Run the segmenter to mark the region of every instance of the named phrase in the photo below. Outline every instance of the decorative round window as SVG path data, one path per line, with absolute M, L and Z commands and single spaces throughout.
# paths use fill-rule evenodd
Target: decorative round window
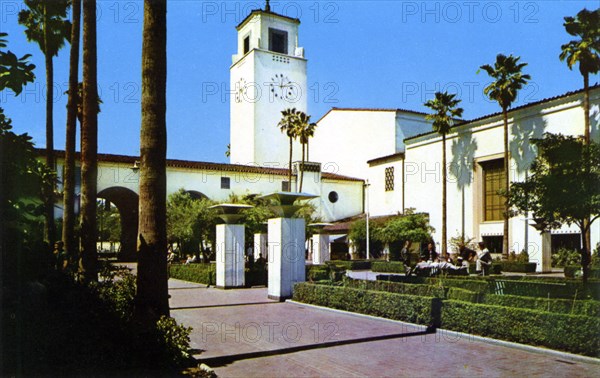
M 328 198 L 331 203 L 336 203 L 338 201 L 339 197 L 338 193 L 336 191 L 332 191 L 328 194 Z

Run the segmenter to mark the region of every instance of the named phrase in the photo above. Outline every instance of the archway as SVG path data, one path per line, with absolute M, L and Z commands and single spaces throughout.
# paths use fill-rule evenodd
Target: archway
M 190 195 L 191 198 L 197 200 L 205 199 L 209 199 L 209 197 L 205 195 L 205 194 L 198 191 L 192 190 L 186 190 L 185 192 Z
M 111 187 L 100 191 L 97 195 L 98 198 L 102 198 L 114 204 L 118 208 L 121 221 L 121 239 L 120 237 L 121 248 L 118 257 L 120 261 L 136 261 L 136 249 L 138 225 L 138 211 L 139 196 L 131 190 L 123 187 Z

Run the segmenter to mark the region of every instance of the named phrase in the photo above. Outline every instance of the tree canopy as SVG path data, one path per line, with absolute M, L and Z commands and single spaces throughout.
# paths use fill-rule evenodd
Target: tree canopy
M 543 139 L 533 140 L 538 149 L 538 155 L 531 166 L 531 175 L 526 182 L 512 183 L 509 202 L 515 212 L 526 214 L 530 211 L 540 230 L 547 230 L 560 228 L 564 224 L 570 225 L 575 223 L 581 230 L 583 246 L 581 252 L 584 275 L 582 279 L 587 280 L 587 268 L 591 260 L 590 249 L 585 236 L 591 225 L 600 215 L 600 145 L 594 142 L 587 144 L 581 138 L 546 133 Z
M 580 138 L 557 134 L 545 133 L 543 139 L 537 139 L 533 141 L 538 149 L 538 155 L 531 167 L 531 175 L 526 182 L 512 183 L 511 190 L 510 203 L 517 212 L 522 213 L 531 212 L 538 223 L 543 222 L 546 229 L 555 229 L 560 227 L 564 224 L 575 224 L 582 227 L 583 219 L 594 214 L 593 220 L 600 216 L 600 153 L 600 146 L 593 142 L 587 147 Z
M 430 226 L 428 214 L 421 213 L 415 213 L 413 209 L 407 209 L 405 213 L 393 217 L 388 219 L 370 219 L 369 226 L 370 237 L 375 241 L 386 243 L 391 243 L 408 241 L 417 242 L 425 242 L 431 240 L 431 234 L 435 229 Z M 353 242 L 358 243 L 366 240 L 366 221 L 363 219 L 354 222 L 350 228 L 349 237 Z

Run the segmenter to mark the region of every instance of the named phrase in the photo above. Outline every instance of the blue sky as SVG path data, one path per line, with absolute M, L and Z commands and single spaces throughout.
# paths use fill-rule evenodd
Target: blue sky
M 582 88 L 582 79 L 578 71 L 571 71 L 558 59 L 560 45 L 570 40 L 562 25 L 564 16 L 572 16 L 585 7 L 593 9 L 599 5 L 596 1 L 545 1 L 271 1 L 272 11 L 301 19 L 300 42 L 308 59 L 309 112 L 316 121 L 332 107 L 361 107 L 398 108 L 427 111 L 422 104 L 437 90 L 459 93 L 466 120 L 498 111 L 498 106 L 484 97 L 483 88 L 490 81 L 484 71 L 477 74 L 479 65 L 493 62 L 497 53 L 518 55 L 529 64 L 524 70 L 532 76 L 532 81 L 521 93 L 516 105 L 521 105 Z M 224 152 L 229 141 L 229 97 L 226 93 L 232 54 L 236 51 L 236 25 L 253 9 L 263 5 L 263 1 L 211 1 L 173 0 L 168 2 L 168 84 L 167 103 L 168 157 L 189 160 L 227 162 Z M 98 0 L 98 76 L 100 92 L 104 103 L 99 118 L 99 152 L 138 155 L 141 99 L 141 36 L 144 4 L 140 1 Z M 12 119 L 15 132 L 31 134 L 38 147 L 45 146 L 45 76 L 43 56 L 35 44 L 27 42 L 16 15 L 23 4 L 19 1 L 0 0 L 0 31 L 9 33 L 9 49 L 19 55 L 31 53 L 37 79 L 17 98 L 7 91 L 0 96 L 0 105 Z M 55 148 L 64 149 L 66 111 L 69 44 L 55 57 Z M 221 88 L 215 95 L 205 89 Z M 590 79 L 592 84 L 598 82 L 598 75 Z

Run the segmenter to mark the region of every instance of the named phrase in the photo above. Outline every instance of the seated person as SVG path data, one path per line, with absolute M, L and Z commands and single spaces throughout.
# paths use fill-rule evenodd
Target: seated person
M 422 257 L 421 256 L 419 263 L 417 263 L 415 267 L 406 275 L 409 275 L 413 273 L 418 276 L 426 276 L 430 275 L 432 264 L 431 262 L 427 261 Z

